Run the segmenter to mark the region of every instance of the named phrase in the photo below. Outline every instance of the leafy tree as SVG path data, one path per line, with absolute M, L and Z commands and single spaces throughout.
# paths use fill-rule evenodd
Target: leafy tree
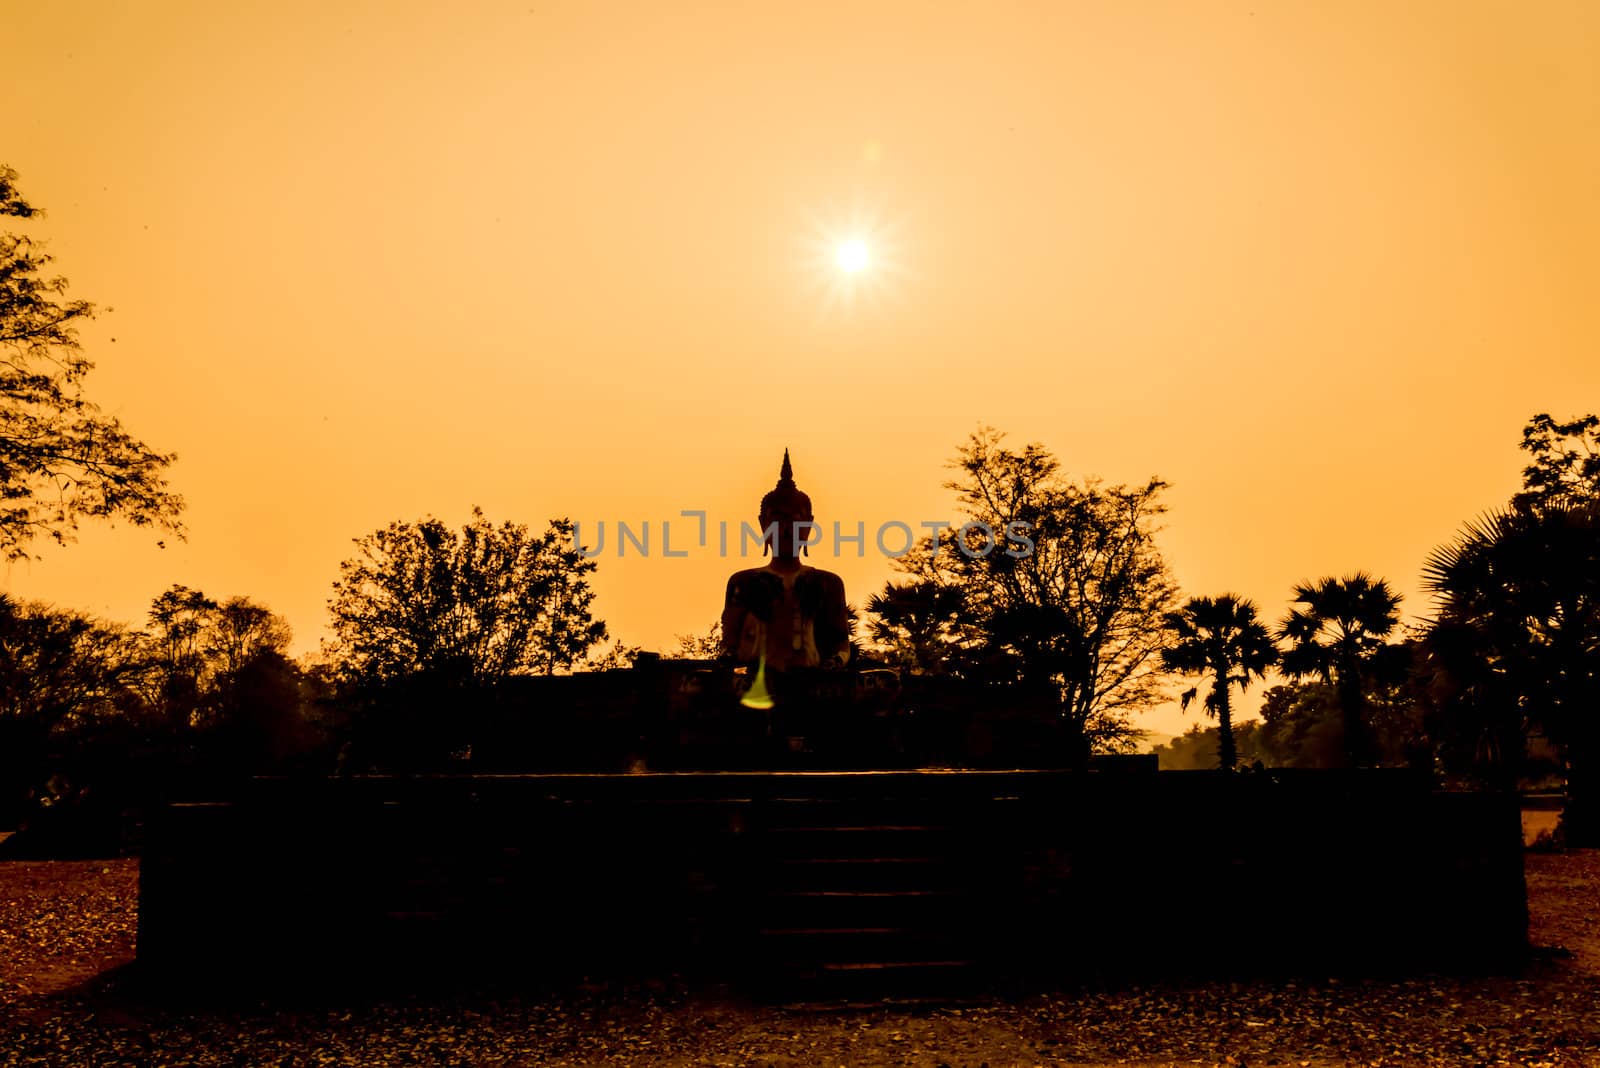
M 207 655 L 220 675 L 231 675 L 244 669 L 253 662 L 270 654 L 285 656 L 292 639 L 292 633 L 286 621 L 265 607 L 242 597 L 233 597 L 217 605 L 212 611 L 206 638 Z
M 316 688 L 287 653 L 293 635 L 288 622 L 266 607 L 238 595 L 212 605 L 204 621 L 201 640 L 208 686 L 202 697 L 203 724 L 219 736 L 216 740 L 232 763 L 256 770 L 276 767 L 316 746 L 318 732 L 311 726 L 316 700 Z
M 320 709 L 330 696 L 313 674 L 305 672 L 276 645 L 262 643 L 240 661 L 219 659 L 213 687 L 206 700 L 207 748 L 216 761 L 233 770 L 250 771 L 280 770 L 303 760 L 324 746 L 327 740 Z
M 1215 768 L 1220 744 L 1219 727 L 1196 724 L 1187 731 L 1152 749 L 1162 770 L 1203 770 Z M 1262 762 L 1269 763 L 1259 745 L 1259 734 L 1262 724 L 1254 721 L 1246 721 L 1236 725 L 1234 732 L 1239 761 L 1246 763 Z
M 208 629 L 219 605 L 200 591 L 175 584 L 154 599 L 148 616 L 150 661 L 155 674 L 155 692 L 151 695 L 153 703 L 164 711 L 169 721 L 177 727 L 197 726 L 201 717 L 202 694 L 212 679 L 213 668 L 207 655 Z
M 1318 679 L 1274 686 L 1267 689 L 1260 710 L 1262 724 L 1256 736 L 1263 763 L 1277 767 L 1300 768 L 1337 768 L 1347 765 L 1342 715 L 1334 688 Z
M 613 640 L 612 644 L 601 651 L 591 651 L 582 666 L 582 670 L 593 671 L 621 670 L 632 668 L 636 665 L 640 654 L 644 651 L 642 646 L 629 646 L 619 640 Z
M 706 633 L 698 635 L 678 635 L 677 656 L 688 659 L 715 659 L 720 655 L 722 644 L 722 624 L 720 619 L 713 621 Z
M 607 635 L 604 623 L 591 617 L 592 592 L 587 577 L 598 566 L 574 546 L 571 522 L 553 519 L 544 534 L 534 537 L 525 525 L 506 522 L 496 528 L 475 508 L 471 519 L 458 533 L 431 516 L 415 523 L 397 522 L 355 541 L 360 553 L 342 563 L 330 605 L 334 639 L 328 650 L 347 682 L 379 685 L 424 677 L 448 684 L 489 685 L 516 674 L 545 673 L 568 669 Z
M 153 599 L 145 635 L 147 672 L 151 685 L 149 700 L 171 725 L 181 728 L 210 728 L 225 724 L 238 712 L 243 699 L 235 690 L 242 685 L 260 688 L 273 671 L 286 677 L 284 681 L 271 683 L 283 690 L 298 686 L 298 668 L 286 657 L 292 634 L 287 622 L 264 606 L 240 596 L 219 602 L 200 591 L 175 584 Z
M 1512 788 L 1521 773 L 1527 753 L 1527 734 L 1537 726 L 1530 720 L 1518 691 L 1524 673 L 1512 670 L 1515 653 L 1508 657 L 1504 650 L 1521 650 L 1523 639 L 1511 613 L 1468 608 L 1463 599 L 1443 611 L 1427 626 L 1422 641 L 1425 656 L 1422 668 L 1423 695 L 1429 713 L 1429 730 L 1444 771 L 1467 774 L 1501 788 Z M 1436 548 L 1424 570 L 1423 587 L 1444 598 L 1443 584 L 1467 586 L 1460 574 L 1448 578 L 1435 570 L 1450 547 Z
M 1424 584 L 1438 598 L 1438 612 L 1427 632 L 1429 698 L 1445 758 L 1505 787 L 1513 784 L 1524 763 L 1529 732 L 1541 732 L 1559 749 L 1567 765 L 1568 797 L 1562 825 L 1569 842 L 1600 844 L 1600 727 L 1594 710 L 1600 699 L 1600 590 L 1600 417 L 1590 413 L 1562 423 L 1541 412 L 1524 425 L 1520 446 L 1530 457 L 1521 488 L 1508 507 L 1468 524 L 1454 541 L 1433 551 L 1424 568 Z
M 1367 692 L 1377 673 L 1403 672 L 1406 654 L 1386 642 L 1399 626 L 1398 606 L 1401 599 L 1384 581 L 1359 572 L 1344 578 L 1328 578 L 1294 587 L 1294 602 L 1302 607 L 1293 609 L 1279 627 L 1278 638 L 1291 644 L 1282 656 L 1281 671 L 1294 678 L 1317 677 L 1334 688 L 1342 716 L 1343 742 L 1347 761 L 1352 767 L 1373 763 L 1377 754 L 1364 715 Z
M 1347 765 L 1344 716 L 1336 687 L 1315 678 L 1273 686 L 1266 691 L 1260 710 L 1261 722 L 1252 736 L 1257 758 L 1268 766 L 1292 768 L 1337 768 Z M 1427 765 L 1429 754 L 1420 705 L 1409 677 L 1403 672 L 1387 671 L 1371 679 L 1366 697 L 1366 715 L 1375 763 L 1389 765 Z M 1397 646 L 1396 660 L 1409 647 Z
M 597 562 L 584 556 L 575 544 L 573 525 L 566 519 L 552 520 L 538 543 L 543 589 L 542 602 L 532 617 L 533 649 L 537 656 L 536 669 L 547 675 L 568 669 L 586 657 L 590 649 L 608 637 L 606 625 L 592 617 L 593 592 L 586 577 L 598 567 Z
M 18 602 L 0 593 L 0 719 L 11 725 L 28 725 L 41 733 L 88 724 L 137 705 L 140 678 L 146 669 L 142 636 L 121 626 L 102 622 L 84 614 L 39 603 Z
M 316 695 L 297 666 L 283 654 L 290 634 L 282 619 L 241 597 L 219 604 L 199 591 L 174 585 L 153 601 L 147 630 L 136 630 L 47 605 L 14 602 L 0 595 L 0 819 L 13 818 L 33 828 L 23 837 L 41 849 L 34 833 L 65 834 L 85 849 L 92 840 L 114 849 L 125 813 L 192 775 L 215 776 L 283 768 L 313 750 L 321 740 L 311 721 Z
M 84 749 L 92 736 L 120 723 L 133 724 L 143 721 L 144 648 L 142 634 L 82 614 L 38 603 L 18 602 L 0 593 L 0 822 L 13 826 L 39 813 L 40 796 L 49 797 L 48 781 L 64 782 L 62 754 Z
M 961 656 L 961 673 L 1013 681 L 1050 702 L 1085 756 L 1091 748 L 1126 749 L 1138 735 L 1128 717 L 1160 700 L 1162 670 L 1159 654 L 1167 639 L 1163 615 L 1176 606 L 1176 587 L 1154 541 L 1165 483 L 1155 478 L 1140 486 L 1106 486 L 1094 479 L 1072 482 L 1061 475 L 1056 459 L 1037 442 L 1015 452 L 1004 447 L 1001 433 L 985 427 L 963 443 L 952 463 L 959 476 L 945 486 L 955 491 L 964 513 L 962 523 L 896 563 L 916 580 L 959 590 L 977 646 Z
M 52 261 L 36 240 L 14 233 L 0 234 L 0 551 L 8 560 L 27 557 L 34 539 L 42 534 L 61 544 L 71 539 L 80 518 L 123 517 L 135 525 L 155 525 L 181 534 L 182 498 L 169 491 L 163 474 L 176 456 L 153 451 L 82 394 L 83 381 L 94 365 L 82 353 L 76 329 L 94 316 L 94 306 L 87 301 L 66 299 L 67 281 L 43 273 Z M 25 219 L 42 215 L 16 192 L 16 171 L 0 165 L 0 216 Z
M 1171 645 L 1161 651 L 1162 661 L 1169 670 L 1192 674 L 1210 674 L 1213 680 L 1211 690 L 1204 700 L 1204 709 L 1218 720 L 1218 760 L 1223 770 L 1233 770 L 1237 760 L 1230 700 L 1231 689 L 1236 685 L 1244 692 L 1253 678 L 1263 678 L 1279 656 L 1268 629 L 1258 620 L 1256 605 L 1247 599 L 1228 594 L 1217 598 L 1193 597 L 1180 610 L 1166 614 L 1166 624 L 1172 636 Z M 1181 697 L 1185 711 L 1196 692 L 1192 689 Z
M 1512 503 L 1517 507 L 1563 501 L 1600 500 L 1600 416 L 1590 414 L 1559 424 L 1544 412 L 1534 416 L 1524 428 L 1520 448 L 1530 454 L 1531 462 L 1523 471 L 1524 487 Z
M 1433 551 L 1424 569 L 1424 585 L 1439 598 L 1439 612 L 1427 638 L 1448 712 L 1455 727 L 1469 732 L 1495 763 L 1520 755 L 1525 728 L 1538 727 L 1560 748 L 1567 760 L 1568 796 L 1562 826 L 1570 844 L 1600 845 L 1600 613 L 1600 502 L 1565 496 L 1491 514 L 1467 526 L 1454 542 Z

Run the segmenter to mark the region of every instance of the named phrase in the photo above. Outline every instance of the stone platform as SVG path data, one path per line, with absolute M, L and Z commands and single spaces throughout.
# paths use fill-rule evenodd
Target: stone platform
M 387 777 L 252 781 L 230 796 L 168 804 L 150 815 L 142 863 L 139 962 L 148 972 L 189 983 L 351 988 L 563 982 L 583 976 L 683 975 L 779 989 L 820 982 L 886 987 L 1056 980 L 1087 973 L 1200 974 L 1234 970 L 1379 972 L 1498 965 L 1524 950 L 1527 914 L 1516 798 L 1439 792 L 1413 772 L 1134 773 L 1034 771 L 902 771 Z

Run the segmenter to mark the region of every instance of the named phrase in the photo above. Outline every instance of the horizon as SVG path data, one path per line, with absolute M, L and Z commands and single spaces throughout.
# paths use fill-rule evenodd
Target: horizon
M 75 543 L 7 567 L 6 591 L 139 626 L 155 596 L 175 583 L 261 603 L 291 622 L 297 655 L 317 649 L 339 563 L 373 529 L 430 515 L 458 527 L 478 504 L 492 521 L 664 522 L 691 508 L 731 522 L 752 521 L 785 447 L 824 527 L 955 518 L 945 462 L 980 424 L 1050 448 L 1070 478 L 1171 482 L 1160 545 L 1185 595 L 1243 594 L 1276 623 L 1296 582 L 1364 570 L 1393 584 L 1407 622 L 1429 614 L 1419 577 L 1425 555 L 1520 488 L 1519 430 L 1536 411 L 1563 418 L 1600 408 L 1600 208 L 1591 195 L 1600 174 L 1600 8 L 1576 5 L 1268 10 L 1237 3 L 973 12 L 951 6 L 817 7 L 804 15 L 478 3 L 448 15 L 422 3 L 330 11 L 302 2 L 243 12 L 189 3 L 118 12 L 84 2 L 18 12 L 8 113 L 24 116 L 0 158 L 45 217 L 14 228 L 46 241 L 57 272 L 103 313 L 80 332 L 92 371 L 85 392 L 154 448 L 179 454 L 169 479 L 188 502 L 186 543 L 123 524 L 85 523 Z M 732 558 L 617 557 L 608 548 L 594 577 L 596 612 L 619 641 L 667 652 L 717 619 Z M 895 573 L 869 544 L 866 556 L 816 554 L 859 607 Z M 1138 718 L 1138 726 L 1174 736 L 1207 719 L 1170 704 Z

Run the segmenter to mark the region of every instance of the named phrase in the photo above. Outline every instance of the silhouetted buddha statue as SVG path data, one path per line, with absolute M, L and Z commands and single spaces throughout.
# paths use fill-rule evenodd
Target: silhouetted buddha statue
M 785 449 L 779 482 L 761 501 L 759 520 L 771 560 L 765 567 L 738 571 L 729 579 L 722 619 L 722 655 L 744 663 L 761 663 L 776 672 L 808 668 L 840 668 L 848 661 L 850 631 L 842 579 L 838 575 L 800 562 L 813 518 L 810 498 L 795 485 L 788 453 Z

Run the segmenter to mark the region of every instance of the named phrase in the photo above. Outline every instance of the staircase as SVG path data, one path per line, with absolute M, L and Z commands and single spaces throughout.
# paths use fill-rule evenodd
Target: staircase
M 954 806 L 900 798 L 835 799 L 779 798 L 765 803 L 753 911 L 755 931 L 753 963 L 768 995 L 783 1001 L 831 1001 L 885 997 L 938 998 L 975 990 L 982 980 L 984 957 L 983 933 L 990 915 L 984 857 Z

